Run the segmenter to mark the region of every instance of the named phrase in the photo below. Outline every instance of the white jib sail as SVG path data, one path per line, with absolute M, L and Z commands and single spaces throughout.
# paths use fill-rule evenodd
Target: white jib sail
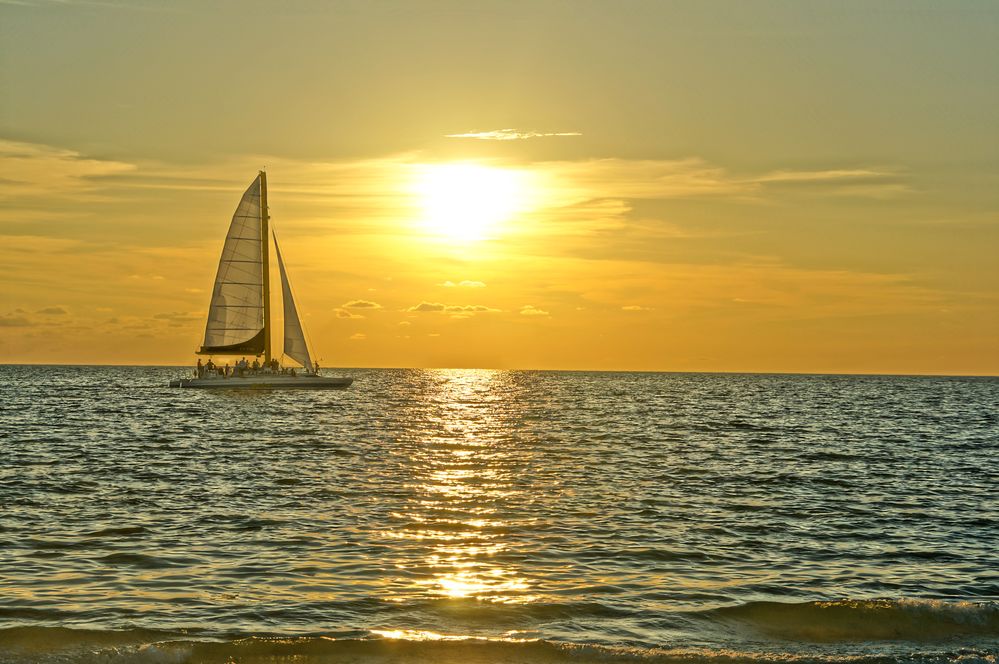
M 247 347 L 237 349 L 249 354 L 255 352 L 256 338 L 260 334 L 260 353 L 263 349 L 264 310 L 263 305 L 263 274 L 261 236 L 260 180 L 259 175 L 245 192 L 234 214 L 223 248 L 214 285 L 204 340 L 204 351 L 221 350 L 227 347 L 243 345 Z
M 308 345 L 297 311 L 281 253 L 275 235 L 274 242 L 281 277 L 284 327 L 284 354 L 298 362 L 308 370 L 312 370 L 312 363 Z

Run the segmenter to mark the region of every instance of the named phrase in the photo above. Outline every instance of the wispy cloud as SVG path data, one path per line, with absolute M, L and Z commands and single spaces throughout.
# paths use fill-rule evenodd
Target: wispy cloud
M 634 312 L 643 311 L 650 311 L 654 309 L 650 307 L 646 307 L 638 305 L 625 305 L 620 308 L 624 311 Z
M 407 312 L 416 313 L 444 313 L 449 314 L 453 317 L 466 317 L 480 313 L 497 313 L 502 310 L 482 305 L 457 305 L 423 301 L 419 304 L 406 309 Z
M 530 316 L 550 316 L 549 312 L 533 306 L 534 305 L 526 305 L 521 308 L 520 313 L 521 315 Z
M 547 137 L 570 137 L 581 136 L 582 134 L 578 132 L 551 132 L 523 131 L 511 128 L 505 129 L 471 132 L 445 135 L 448 138 L 458 138 L 484 140 L 509 141 L 514 140 L 522 140 Z
M 831 170 L 805 171 L 778 170 L 755 178 L 756 182 L 773 182 L 777 183 L 788 182 L 827 182 L 858 181 L 879 181 L 892 177 L 898 177 L 895 172 L 871 169 L 829 169 Z
M 751 193 L 759 187 L 758 183 L 733 177 L 726 169 L 699 158 L 689 158 L 673 160 L 631 160 L 611 158 L 574 161 L 544 162 L 537 165 L 538 170 L 549 175 L 551 185 L 569 202 L 607 198 L 614 199 L 659 199 L 711 195 L 730 195 Z
M 29 327 L 33 324 L 26 318 L 27 317 L 9 314 L 0 317 L 0 327 Z
M 169 312 L 167 313 L 160 313 L 153 316 L 153 319 L 159 321 L 165 321 L 171 326 L 178 327 L 187 325 L 195 321 L 203 320 L 204 314 L 199 312 Z
M 804 170 L 799 171 L 785 170 L 774 171 L 755 178 L 754 181 L 766 186 L 809 189 L 813 192 L 836 196 L 851 196 L 869 198 L 887 198 L 910 193 L 912 189 L 905 175 L 894 170 L 873 168 L 857 168 L 852 169 Z
M 93 192 L 100 187 L 100 178 L 132 172 L 136 169 L 136 165 L 119 161 L 85 157 L 76 151 L 39 144 L 0 140 L 0 195 L 12 198 L 50 196 Z

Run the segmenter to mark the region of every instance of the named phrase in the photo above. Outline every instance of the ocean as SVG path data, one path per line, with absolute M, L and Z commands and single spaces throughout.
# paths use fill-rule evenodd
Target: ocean
M 0 366 L 0 662 L 435 662 L 879 662 L 997 662 L 999 643 L 999 384 L 998 378 L 350 369 L 355 384 L 344 391 L 214 392 L 166 388 L 183 370 L 159 367 Z

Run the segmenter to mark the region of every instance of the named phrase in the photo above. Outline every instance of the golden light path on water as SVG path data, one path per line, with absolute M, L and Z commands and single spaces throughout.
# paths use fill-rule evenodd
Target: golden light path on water
M 516 567 L 498 561 L 511 545 L 505 538 L 512 528 L 504 520 L 500 507 L 505 503 L 519 500 L 522 492 L 512 481 L 512 466 L 504 462 L 514 451 L 504 447 L 504 438 L 495 433 L 504 430 L 502 408 L 482 409 L 483 396 L 491 393 L 501 399 L 501 373 L 488 371 L 460 371 L 435 384 L 432 417 L 421 430 L 438 432 L 433 439 L 420 441 L 409 449 L 416 483 L 406 487 L 414 495 L 405 514 L 396 514 L 408 525 L 387 535 L 393 539 L 417 541 L 427 546 L 422 577 L 415 580 L 415 589 L 438 597 L 463 598 L 506 603 L 525 603 L 534 600 L 527 579 Z

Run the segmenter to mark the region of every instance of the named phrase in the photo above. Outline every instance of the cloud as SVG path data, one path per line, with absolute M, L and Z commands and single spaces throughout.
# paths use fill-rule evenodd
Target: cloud
M 203 314 L 198 312 L 171 312 L 167 313 L 160 313 L 153 316 L 153 320 L 159 320 L 166 321 L 172 326 L 182 326 L 191 322 L 203 319 Z
M 419 304 L 405 310 L 408 312 L 417 312 L 424 313 L 428 312 L 447 313 L 457 317 L 466 317 L 478 313 L 496 313 L 502 310 L 482 305 L 451 305 L 440 303 L 436 303 L 423 301 Z
M 798 192 L 821 196 L 842 195 L 882 198 L 908 192 L 909 188 L 902 175 L 892 170 L 874 167 L 845 169 L 796 170 L 784 169 L 761 174 L 740 175 L 697 156 L 680 159 L 636 160 L 612 158 L 565 161 L 538 162 L 527 167 L 534 180 L 545 193 L 542 209 L 535 210 L 547 221 L 546 228 L 587 232 L 616 228 L 633 221 L 634 209 L 643 201 L 663 201 L 675 199 L 712 197 L 757 201 Z
M 548 193 L 556 196 L 556 201 L 563 205 L 571 205 L 600 199 L 664 199 L 696 196 L 749 194 L 759 188 L 759 183 L 733 177 L 727 170 L 698 157 L 672 160 L 634 160 L 606 158 L 575 161 L 541 162 L 536 166 L 546 176 Z
M 78 240 L 30 235 L 0 235 L 0 247 L 9 252 L 14 252 L 22 254 L 35 254 L 74 253 L 88 251 L 93 246 Z
M 359 332 L 350 336 L 349 339 L 355 341 L 359 341 L 364 340 L 367 338 L 365 333 L 361 332 Z
M 521 315 L 530 316 L 546 316 L 550 315 L 549 312 L 533 306 L 534 305 L 526 305 L 521 308 L 520 313 Z
M 62 307 L 48 307 L 40 309 L 36 311 L 37 314 L 52 315 L 67 315 L 68 311 Z
M 9 314 L 0 317 L 0 327 L 29 327 L 33 324 L 28 319 L 22 316 L 13 316 Z
M 0 193 L 12 197 L 23 197 L 65 195 L 93 192 L 100 186 L 99 178 L 129 173 L 137 168 L 134 164 L 117 161 L 85 157 L 76 151 L 40 144 L 0 140 Z
M 772 172 L 756 178 L 754 181 L 768 183 L 821 182 L 871 181 L 897 177 L 897 173 L 871 169 L 832 169 L 830 170 L 808 171 L 799 171 L 781 170 Z
M 445 307 L 445 312 L 452 313 L 491 313 L 500 312 L 500 309 L 493 308 L 482 305 L 449 305 Z
M 522 131 L 510 128 L 505 129 L 463 133 L 446 135 L 447 138 L 459 138 L 483 140 L 495 140 L 499 141 L 522 140 L 545 137 L 572 137 L 581 136 L 582 134 L 578 132 L 550 132 Z
M 343 308 L 366 309 L 380 309 L 382 308 L 380 304 L 371 301 L 363 300 L 352 300 L 342 305 Z
M 650 311 L 654 309 L 650 307 L 646 307 L 638 305 L 625 305 L 620 308 L 624 311 L 634 312 L 641 311 Z
M 778 170 L 755 178 L 756 182 L 769 186 L 793 187 L 831 195 L 841 195 L 874 198 L 884 198 L 909 193 L 912 189 L 901 174 L 896 171 L 868 168 L 858 169 L 837 169 L 805 171 Z
M 405 311 L 414 312 L 441 312 L 445 310 L 446 305 L 439 303 L 432 303 L 424 301 L 419 304 L 409 308 Z
M 396 324 L 401 327 L 407 327 L 412 325 L 413 324 L 409 321 L 400 321 L 400 322 Z
M 365 316 L 352 312 L 342 308 L 334 309 L 337 318 L 344 319 L 361 319 L 365 318 Z

